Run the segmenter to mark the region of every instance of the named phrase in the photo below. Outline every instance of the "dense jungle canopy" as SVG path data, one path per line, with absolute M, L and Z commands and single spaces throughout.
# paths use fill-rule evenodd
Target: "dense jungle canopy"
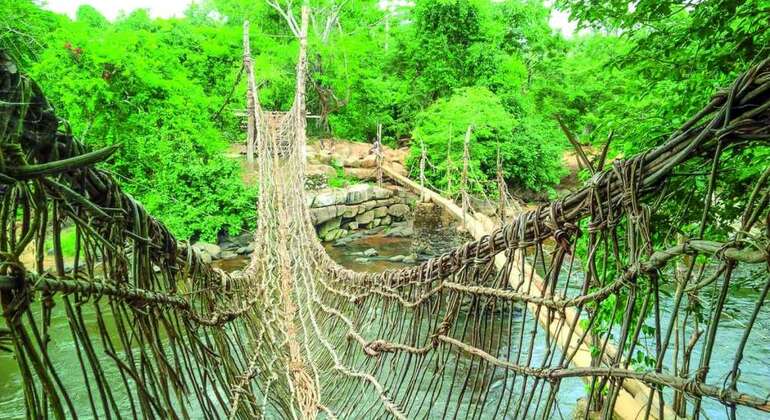
M 586 0 L 558 0 L 549 7 L 538 1 L 418 0 L 413 4 L 360 0 L 311 0 L 308 111 L 321 116 L 319 125 L 311 125 L 311 135 L 371 142 L 380 123 L 387 145 L 409 140 L 415 158 L 424 143 L 433 169 L 428 175 L 433 184 L 442 187 L 459 172 L 447 164 L 447 142 L 451 138 L 453 162 L 460 162 L 466 127 L 472 126 L 470 172 L 477 178 L 494 179 L 499 149 L 505 178 L 512 190 L 548 197 L 563 174 L 561 155 L 570 146 L 558 121 L 583 144 L 600 151 L 609 140 L 609 156 L 626 155 L 658 143 L 708 102 L 709 96 L 770 51 L 770 0 L 707 0 L 696 2 L 673 0 L 641 0 L 633 3 Z M 193 3 L 182 18 L 152 19 L 146 10 L 137 10 L 109 21 L 91 6 L 81 6 L 74 19 L 48 11 L 36 0 L 0 0 L 0 43 L 41 86 L 76 135 L 95 147 L 121 143 L 120 151 L 106 164 L 125 188 L 181 237 L 209 239 L 224 231 L 236 232 L 253 226 L 255 189 L 243 185 L 237 162 L 221 158 L 229 144 L 243 142 L 244 134 L 234 110 L 243 109 L 247 81 L 241 69 L 243 20 L 251 21 L 251 44 L 261 103 L 267 109 L 288 109 L 292 103 L 297 42 L 280 13 L 266 2 L 251 0 L 206 0 Z M 770 155 L 766 148 L 725 158 L 720 181 L 741 192 Z M 549 25 L 550 7 L 565 11 L 579 24 L 579 31 L 567 38 Z M 693 168 L 696 188 L 706 188 L 706 168 Z M 735 220 L 732 203 L 718 204 L 725 220 Z

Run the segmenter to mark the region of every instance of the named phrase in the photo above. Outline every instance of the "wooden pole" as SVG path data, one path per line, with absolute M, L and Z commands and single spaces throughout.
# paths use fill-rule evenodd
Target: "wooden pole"
M 377 130 L 377 136 L 375 144 L 375 155 L 377 172 L 376 176 L 377 176 L 378 187 L 382 187 L 383 181 L 383 171 L 382 167 L 384 158 L 383 154 L 382 145 L 382 125 L 378 123 Z
M 507 192 L 507 187 L 503 176 L 502 161 L 499 144 L 498 146 L 497 151 L 496 173 L 497 177 L 498 191 L 498 199 L 499 207 L 498 211 L 501 224 L 505 224 L 506 220 L 505 214 L 506 210 Z
M 453 131 L 452 126 L 450 123 L 449 131 L 449 135 L 447 145 L 447 158 L 446 167 L 447 189 L 447 195 L 450 199 L 452 196 L 452 167 L 453 163 L 451 157 L 451 151 L 452 139 Z
M 299 35 L 299 42 L 300 46 L 299 55 L 297 66 L 295 103 L 296 107 L 296 142 L 299 146 L 300 157 L 303 163 L 303 168 L 307 158 L 306 143 L 306 120 L 307 116 L 305 99 L 306 95 L 307 55 L 307 39 L 309 15 L 309 8 L 303 4 L 301 11 L 301 25 Z
M 463 163 L 463 170 L 461 182 L 461 194 L 463 218 L 463 227 L 466 228 L 466 215 L 470 206 L 468 192 L 468 181 L 469 161 L 470 157 L 469 148 L 470 137 L 472 133 L 473 127 L 468 125 L 464 140 Z
M 249 21 L 245 20 L 243 26 L 243 46 L 244 50 L 243 59 L 243 63 L 247 76 L 248 81 L 247 92 L 247 115 L 248 119 L 247 126 L 247 150 L 246 155 L 248 164 L 253 166 L 257 129 L 256 102 L 256 87 L 250 48 L 249 33 Z
M 427 202 L 427 197 L 424 192 L 425 190 L 425 177 L 426 155 L 426 149 L 424 143 L 421 139 L 421 148 L 420 171 L 420 183 L 421 189 L 420 194 L 421 202 Z

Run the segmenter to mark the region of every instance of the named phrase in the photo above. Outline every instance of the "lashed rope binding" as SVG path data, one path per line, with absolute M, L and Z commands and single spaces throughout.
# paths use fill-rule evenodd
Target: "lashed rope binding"
M 288 113 L 268 114 L 258 107 L 257 165 L 260 187 L 256 249 L 247 270 L 231 276 L 210 267 L 118 187 L 108 174 L 93 166 L 115 149 L 90 152 L 59 122 L 36 84 L 18 72 L 6 56 L 0 56 L 0 181 L 4 187 L 0 212 L 0 297 L 7 329 L 23 381 L 25 407 L 30 418 L 53 417 L 289 418 L 462 417 L 473 418 L 552 418 L 577 397 L 564 390 L 583 386 L 569 378 L 582 378 L 588 386 L 586 409 L 603 415 L 653 417 L 697 416 L 702 408 L 726 407 L 728 414 L 770 412 L 766 388 L 744 369 L 746 348 L 760 339 L 756 327 L 770 288 L 767 227 L 770 170 L 764 172 L 745 201 L 740 226 L 730 238 L 708 238 L 706 226 L 713 221 L 713 203 L 736 192 L 717 188 L 716 169 L 707 192 L 691 198 L 705 202 L 699 235 L 673 243 L 665 236 L 683 204 L 671 202 L 668 192 L 687 186 L 688 180 L 671 174 L 685 162 L 704 161 L 718 169 L 721 150 L 766 146 L 770 137 L 770 66 L 766 61 L 752 68 L 660 146 L 596 174 L 583 189 L 549 205 L 522 214 L 490 235 L 412 268 L 374 273 L 351 272 L 331 260 L 317 239 L 304 198 L 306 39 L 301 35 L 295 104 Z M 763 278 L 740 340 L 729 354 L 715 348 L 727 321 L 721 316 L 731 299 L 730 286 L 739 266 L 754 265 Z M 75 346 L 80 377 L 62 377 L 62 353 L 52 350 L 63 337 L 51 333 L 52 318 L 61 313 Z M 75 257 L 67 271 L 59 237 L 63 223 L 73 223 L 77 233 Z M 45 241 L 54 244 L 54 269 L 44 267 Z M 29 247 L 35 247 L 35 267 L 23 266 L 19 257 Z M 733 362 L 720 371 L 713 361 L 717 353 Z M 635 365 L 639 353 L 654 362 L 646 367 Z M 669 304 L 662 303 L 664 289 L 673 294 Z M 651 222 L 664 215 L 672 217 L 667 224 Z M 307 12 L 303 11 L 302 34 L 306 34 Z

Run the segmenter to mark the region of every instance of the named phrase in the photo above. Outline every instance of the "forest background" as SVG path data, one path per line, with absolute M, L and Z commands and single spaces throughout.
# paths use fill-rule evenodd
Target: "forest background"
M 364 0 L 316 0 L 311 2 L 309 110 L 322 118 L 310 135 L 370 142 L 381 123 L 386 144 L 394 145 L 407 138 L 415 157 L 424 143 L 431 161 L 430 182 L 443 189 L 460 173 L 447 165 L 447 143 L 453 144 L 451 162 L 460 162 L 465 129 L 472 124 L 470 172 L 475 179 L 494 179 L 499 152 L 506 182 L 516 191 L 529 191 L 545 198 L 554 196 L 553 188 L 563 174 L 561 155 L 569 146 L 558 120 L 585 145 L 600 151 L 609 140 L 609 156 L 627 155 L 659 143 L 708 102 L 710 96 L 753 63 L 770 54 L 770 0 L 634 1 L 557 0 L 553 6 L 569 13 L 581 30 L 568 39 L 548 26 L 549 8 L 539 1 L 425 0 L 402 6 Z M 223 232 L 238 233 L 253 227 L 256 191 L 241 181 L 238 162 L 222 157 L 229 145 L 245 139 L 240 120 L 232 111 L 244 108 L 246 81 L 241 72 L 243 20 L 251 21 L 251 45 L 261 102 L 266 109 L 286 110 L 292 105 L 297 44 L 283 17 L 266 2 L 254 0 L 207 0 L 190 5 L 182 18 L 154 19 L 141 9 L 109 21 L 91 6 L 80 6 L 74 19 L 48 11 L 32 0 L 0 0 L 0 43 L 41 86 L 72 132 L 94 148 L 119 143 L 123 146 L 105 166 L 125 188 L 181 238 L 211 240 Z M 742 195 L 770 155 L 766 147 L 724 158 L 720 181 Z M 723 221 L 735 220 L 737 203 L 719 203 Z M 705 188 L 707 171 L 695 167 L 694 188 Z

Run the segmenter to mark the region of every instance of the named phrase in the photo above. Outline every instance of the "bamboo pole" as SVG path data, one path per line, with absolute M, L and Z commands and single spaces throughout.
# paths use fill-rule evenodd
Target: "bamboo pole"
M 243 23 L 243 46 L 244 50 L 243 57 L 243 64 L 247 75 L 248 83 L 246 97 L 247 95 L 247 113 L 248 117 L 247 128 L 247 148 L 246 155 L 247 161 L 250 166 L 254 164 L 254 155 L 257 132 L 256 125 L 257 125 L 256 106 L 256 87 L 251 54 L 249 36 L 250 32 L 248 19 Z
M 463 169 L 461 181 L 462 218 L 463 228 L 466 228 L 466 215 L 470 207 L 468 191 L 468 178 L 470 154 L 469 149 L 470 136 L 471 136 L 473 128 L 472 126 L 468 126 L 464 139 L 463 160 Z
M 303 4 L 301 11 L 301 25 L 299 35 L 299 40 L 300 48 L 296 74 L 296 93 L 295 97 L 296 115 L 296 144 L 301 147 L 300 156 L 302 162 L 306 162 L 307 157 L 306 138 L 306 120 L 307 116 L 306 107 L 306 88 L 305 84 L 307 75 L 307 40 L 309 16 L 309 8 Z
M 383 172 L 382 167 L 384 158 L 383 154 L 382 141 L 382 124 L 377 124 L 377 135 L 374 148 L 375 156 L 376 168 L 377 172 L 376 175 L 378 186 L 382 188 L 383 180 Z

